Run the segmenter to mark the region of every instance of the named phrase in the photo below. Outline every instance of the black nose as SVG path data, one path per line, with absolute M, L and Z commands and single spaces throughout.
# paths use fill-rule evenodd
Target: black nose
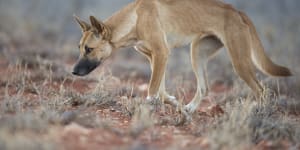
M 99 64 L 100 66 L 100 62 L 94 61 L 89 60 L 89 59 L 84 58 L 80 60 L 79 60 L 77 64 L 76 64 L 72 73 L 73 75 L 80 76 L 84 76 L 88 74 L 94 70 Z
M 75 71 L 73 71 L 72 74 L 75 75 L 79 75 L 79 73 Z
M 80 65 L 77 64 L 74 68 L 73 72 L 72 73 L 73 75 L 80 76 L 84 76 L 90 73 L 92 70 L 89 70 L 87 66 L 82 66 L 79 64 Z
M 71 73 L 74 75 L 79 76 L 83 76 L 87 74 L 87 71 L 80 71 L 77 69 L 73 69 L 75 70 Z

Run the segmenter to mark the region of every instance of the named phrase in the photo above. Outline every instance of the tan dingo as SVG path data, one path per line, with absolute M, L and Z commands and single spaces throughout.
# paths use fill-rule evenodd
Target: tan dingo
M 168 57 L 172 48 L 191 43 L 191 55 L 192 67 L 197 78 L 197 91 L 195 96 L 191 102 L 185 106 L 185 110 L 192 114 L 195 111 L 201 101 L 202 95 L 201 90 L 208 90 L 205 70 L 208 61 L 220 48 L 225 47 L 228 51 L 235 71 L 247 84 L 258 95 L 264 90 L 257 80 L 254 72 L 255 66 L 263 72 L 272 76 L 290 76 L 291 72 L 286 68 L 275 64 L 267 57 L 263 47 L 254 26 L 249 18 L 243 13 L 219 0 L 138 0 L 128 5 L 103 22 L 100 21 L 91 15 L 89 24 L 75 17 L 82 29 L 83 35 L 79 43 L 80 49 L 80 57 L 78 62 L 74 69 L 73 74 L 82 76 L 86 75 L 96 68 L 103 61 L 110 56 L 112 52 L 124 47 L 133 47 L 147 57 L 151 65 L 152 73 L 148 91 L 148 99 L 160 98 L 165 100 L 165 102 L 177 105 L 175 97 L 168 95 L 165 89 L 165 73 Z

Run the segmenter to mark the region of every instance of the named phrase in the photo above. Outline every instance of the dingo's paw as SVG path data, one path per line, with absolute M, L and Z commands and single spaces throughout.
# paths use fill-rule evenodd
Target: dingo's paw
M 192 103 L 187 104 L 184 108 L 184 109 L 188 114 L 192 115 L 196 110 L 198 106 L 199 105 L 197 105 L 192 102 Z

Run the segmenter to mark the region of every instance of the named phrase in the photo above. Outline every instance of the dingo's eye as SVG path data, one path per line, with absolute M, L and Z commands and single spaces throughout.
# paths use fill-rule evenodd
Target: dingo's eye
M 92 52 L 93 48 L 90 48 L 86 46 L 85 47 L 86 54 L 88 54 Z

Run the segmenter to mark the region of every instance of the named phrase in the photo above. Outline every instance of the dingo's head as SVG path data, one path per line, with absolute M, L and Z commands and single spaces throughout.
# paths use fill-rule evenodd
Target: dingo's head
M 91 72 L 98 66 L 107 58 L 111 55 L 112 49 L 113 48 L 110 41 L 111 39 L 111 33 L 109 28 L 104 24 L 100 21 L 98 21 L 95 17 L 91 16 L 90 19 L 91 25 L 81 20 L 77 17 L 75 15 L 75 20 L 77 21 L 80 26 L 82 30 L 82 34 L 83 34 L 79 44 L 80 54 L 79 59 L 72 72 L 74 75 L 83 76 L 88 74 Z

